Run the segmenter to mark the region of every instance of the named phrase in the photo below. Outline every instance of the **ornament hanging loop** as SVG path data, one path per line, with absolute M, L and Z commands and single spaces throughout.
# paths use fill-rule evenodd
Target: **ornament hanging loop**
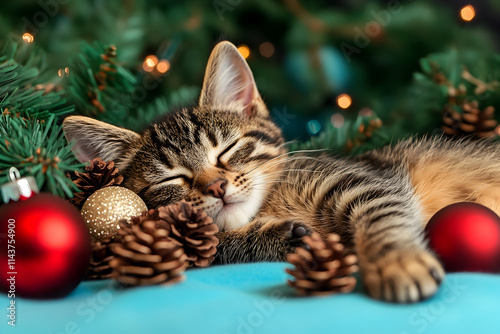
M 21 176 L 19 170 L 15 167 L 10 167 L 9 172 L 9 177 L 10 181 L 15 181 L 21 178 Z

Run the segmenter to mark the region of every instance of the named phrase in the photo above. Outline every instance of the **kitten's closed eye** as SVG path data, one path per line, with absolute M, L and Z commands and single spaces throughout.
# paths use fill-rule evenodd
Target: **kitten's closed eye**
M 217 167 L 222 168 L 223 168 L 221 160 L 222 160 L 223 156 L 229 152 L 232 148 L 234 148 L 237 143 L 238 143 L 239 139 L 237 140 L 236 140 L 224 149 L 217 157 Z
M 171 181 L 180 179 L 185 181 L 188 183 L 192 183 L 193 180 L 187 176 L 185 175 L 175 175 L 173 176 L 167 177 L 161 180 L 156 184 L 158 185 Z
M 137 193 L 142 197 L 151 199 L 151 201 L 155 203 L 153 206 L 156 207 L 160 205 L 165 205 L 170 204 L 174 200 L 179 200 L 183 195 L 182 188 L 184 188 L 186 183 L 191 187 L 193 183 L 193 179 L 186 175 L 182 174 L 175 174 L 151 183 L 141 189 Z

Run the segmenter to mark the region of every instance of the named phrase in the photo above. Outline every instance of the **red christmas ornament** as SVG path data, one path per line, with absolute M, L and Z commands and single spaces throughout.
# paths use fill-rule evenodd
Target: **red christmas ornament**
M 88 268 L 91 253 L 89 232 L 78 210 L 61 198 L 48 194 L 36 195 L 37 189 L 32 189 L 35 195 L 25 196 L 25 200 L 5 204 L 0 207 L 0 289 L 8 294 L 14 292 L 16 296 L 32 298 L 55 298 L 64 296 L 70 293 L 83 278 Z M 8 188 L 2 187 L 3 198 L 7 202 L 15 197 L 11 191 L 14 187 L 10 183 Z M 19 183 L 24 179 L 14 179 L 13 183 Z
M 431 219 L 426 228 L 427 235 L 432 249 L 437 253 L 447 271 L 454 272 L 459 271 L 500 273 L 500 218 L 491 210 L 479 204 L 464 202 L 450 205 L 437 212 Z

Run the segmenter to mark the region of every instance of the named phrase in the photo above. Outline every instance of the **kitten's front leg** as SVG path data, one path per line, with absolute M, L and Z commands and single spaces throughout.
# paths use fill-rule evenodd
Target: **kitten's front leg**
M 418 301 L 433 295 L 437 290 L 444 276 L 444 271 L 441 265 L 434 256 L 429 252 L 423 236 L 423 224 L 418 214 L 412 214 L 412 210 L 406 207 L 409 203 L 399 204 L 393 206 L 379 205 L 379 210 L 367 210 L 364 214 L 360 212 L 361 216 L 353 217 L 353 223 L 355 227 L 354 240 L 362 276 L 366 289 L 371 297 L 388 301 L 405 303 Z
M 304 223 L 285 219 L 270 217 L 262 218 L 257 218 L 246 226 L 233 230 L 216 234 L 219 239 L 219 243 L 215 259 L 213 264 L 241 263 L 248 262 L 277 261 L 284 261 L 288 253 L 293 252 L 295 248 L 303 245 L 302 236 L 312 233 L 312 228 Z
M 375 299 L 396 302 L 415 302 L 433 295 L 437 290 L 444 276 L 444 270 L 434 255 L 429 251 L 424 235 L 424 222 L 422 216 L 420 203 L 413 190 L 411 180 L 398 170 L 385 170 L 384 174 L 366 173 L 362 170 L 335 176 L 334 180 L 326 180 L 329 189 L 317 205 L 322 224 L 332 226 L 332 231 L 341 235 L 346 245 L 352 246 L 357 255 L 362 278 L 368 294 Z

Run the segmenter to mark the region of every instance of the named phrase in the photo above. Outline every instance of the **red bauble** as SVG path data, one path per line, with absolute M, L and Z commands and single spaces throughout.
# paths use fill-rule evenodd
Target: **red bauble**
M 437 212 L 431 219 L 426 228 L 431 247 L 440 258 L 446 270 L 452 272 L 460 271 L 500 273 L 500 218 L 491 210 L 481 205 L 474 203 L 463 202 L 450 205 Z
M 83 278 L 88 268 L 91 251 L 90 246 L 90 235 L 78 210 L 61 198 L 48 194 L 39 194 L 20 202 L 11 202 L 0 207 L 0 289 L 7 292 L 11 289 L 10 282 L 6 279 L 15 276 L 15 295 L 30 298 L 55 298 L 64 296 L 70 293 Z M 16 259 L 12 268 L 8 262 L 12 258 Z M 15 246 L 10 248 L 8 253 L 8 245 Z M 9 228 L 9 222 L 11 227 L 15 226 L 13 230 Z

